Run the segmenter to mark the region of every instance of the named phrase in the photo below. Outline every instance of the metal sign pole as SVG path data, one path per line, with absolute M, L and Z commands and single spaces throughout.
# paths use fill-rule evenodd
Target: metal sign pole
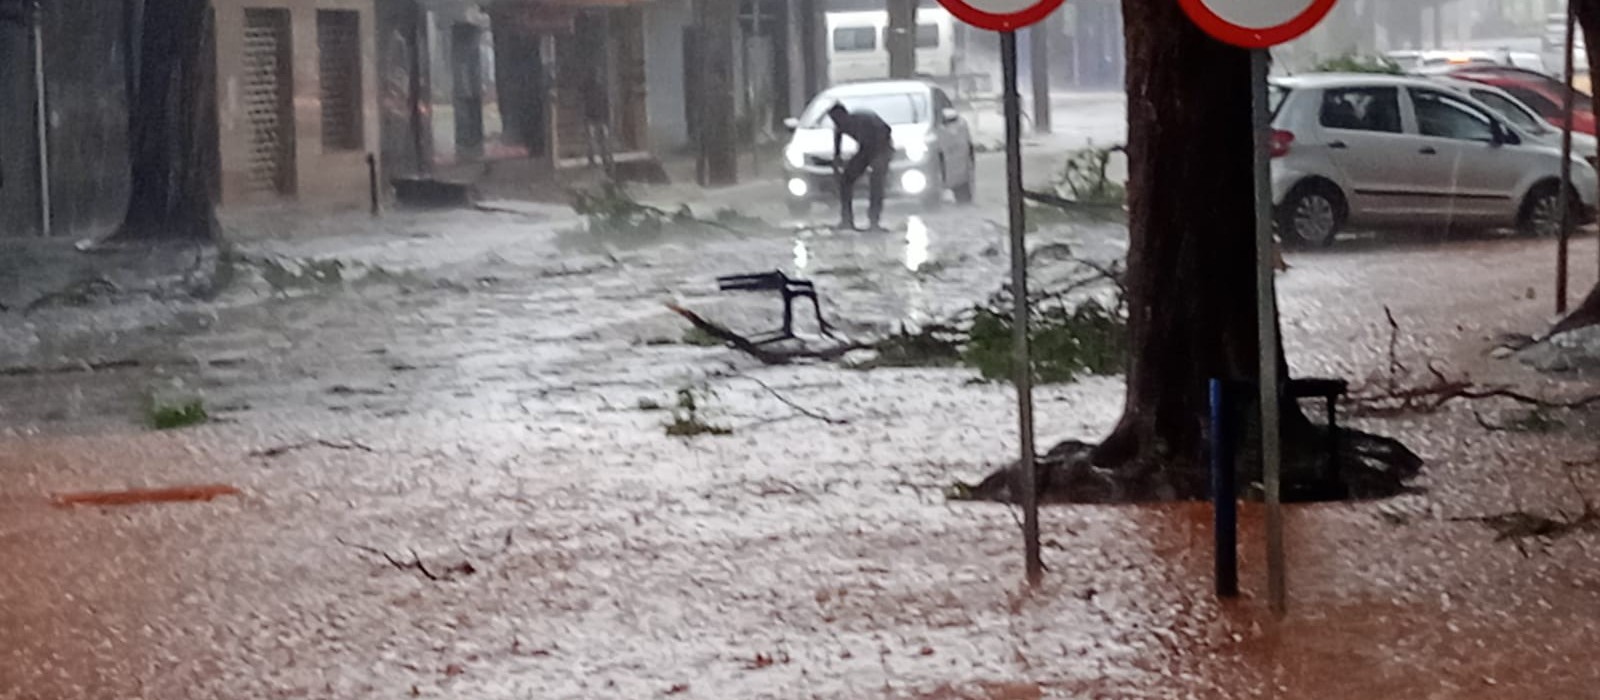
M 49 130 L 46 79 L 44 62 L 43 7 L 34 2 L 32 9 L 32 21 L 30 32 L 32 48 L 37 154 L 37 170 L 39 182 L 38 196 L 40 235 L 48 238 L 52 232 L 52 216 Z
M 1031 367 L 1028 330 L 1029 320 L 1024 200 L 1023 195 L 1020 136 L 1021 121 L 1017 69 L 1017 42 L 1014 30 L 1001 33 L 1004 103 L 1006 130 L 1006 160 L 1014 309 L 1013 332 L 1015 381 L 1017 390 L 1021 449 L 1019 462 L 1022 506 L 1024 511 L 1025 560 L 1027 583 L 1035 587 L 1041 582 L 1043 571 L 1040 550 L 1040 533 L 1036 479 Z
M 1559 214 L 1558 255 L 1555 300 L 1557 314 L 1564 314 L 1568 309 L 1569 286 L 1569 261 L 1570 235 L 1572 226 L 1570 197 L 1572 137 L 1575 94 L 1573 86 L 1576 18 L 1575 1 L 1569 1 L 1566 18 L 1564 52 L 1564 84 L 1562 142 L 1561 152 L 1560 187 L 1558 198 Z
M 1275 294 L 1274 244 L 1271 217 L 1271 196 L 1269 146 L 1271 118 L 1268 102 L 1268 78 L 1270 55 L 1268 49 L 1251 49 L 1254 158 L 1255 227 L 1257 262 L 1257 310 L 1259 349 L 1259 400 L 1263 472 L 1267 515 L 1267 560 L 1269 599 L 1273 611 L 1280 615 L 1286 613 L 1286 583 L 1280 484 L 1281 454 L 1279 377 L 1278 372 L 1278 340 Z

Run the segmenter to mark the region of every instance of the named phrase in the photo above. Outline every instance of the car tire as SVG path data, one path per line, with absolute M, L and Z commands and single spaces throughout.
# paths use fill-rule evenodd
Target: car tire
M 975 163 L 975 157 L 969 151 L 969 159 L 968 176 L 966 182 L 951 189 L 957 203 L 965 205 L 973 203 L 974 197 Z
M 1344 197 L 1335 186 L 1324 182 L 1308 182 L 1295 187 L 1278 208 L 1276 221 L 1280 237 L 1287 244 L 1293 245 L 1326 247 L 1332 244 L 1344 227 L 1348 213 Z
M 1547 181 L 1532 188 L 1521 206 L 1516 226 L 1518 233 L 1527 237 L 1541 237 L 1558 235 L 1560 231 L 1559 209 L 1560 184 L 1553 181 Z M 1569 197 L 1568 205 L 1572 212 L 1572 224 L 1575 229 L 1580 224 L 1582 217 L 1578 197 L 1575 192 Z
M 789 199 L 787 202 L 787 209 L 790 216 L 797 218 L 806 216 L 810 213 L 811 207 L 811 201 L 804 199 Z
M 936 173 L 930 173 L 930 177 L 922 197 L 922 204 L 924 209 L 933 210 L 939 209 L 943 203 L 943 197 L 946 185 L 944 158 L 941 156 Z

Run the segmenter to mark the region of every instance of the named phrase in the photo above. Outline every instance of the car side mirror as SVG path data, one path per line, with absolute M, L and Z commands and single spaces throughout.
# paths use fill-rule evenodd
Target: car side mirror
M 797 130 L 799 126 L 799 122 L 797 118 L 791 117 L 783 120 L 783 124 L 785 128 L 791 131 Z
M 941 112 L 942 123 L 947 124 L 954 123 L 960 119 L 960 115 L 957 109 L 951 108 L 944 108 Z

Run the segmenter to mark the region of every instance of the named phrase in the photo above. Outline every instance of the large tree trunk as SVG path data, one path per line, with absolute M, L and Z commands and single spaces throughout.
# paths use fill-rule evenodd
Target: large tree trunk
M 1127 276 L 1130 351 L 1125 412 L 1120 424 L 1093 455 L 1097 465 L 1133 473 L 1156 489 L 1190 496 L 1204 492 L 1207 383 L 1211 378 L 1247 379 L 1257 372 L 1254 215 L 1249 52 L 1212 40 L 1192 24 L 1176 3 L 1126 0 L 1123 4 L 1127 41 L 1129 255 Z M 1285 421 L 1302 420 L 1295 411 Z
M 125 220 L 112 240 L 145 242 L 214 240 L 218 234 L 214 205 L 213 182 L 218 167 L 213 15 L 209 0 L 167 0 L 143 4 L 136 94 L 130 100 L 130 153 L 131 189 Z
M 1253 380 L 1258 374 L 1252 119 L 1249 52 L 1215 41 L 1196 28 L 1175 2 L 1123 1 L 1127 54 L 1129 247 L 1126 283 L 1129 307 L 1129 356 L 1124 414 L 1110 436 L 1098 447 L 1072 441 L 1057 446 L 1040 460 L 1040 482 L 1050 498 L 1078 501 L 1198 499 L 1207 496 L 1209 379 Z M 1421 460 L 1394 441 L 1351 431 L 1339 433 L 1341 460 L 1330 465 L 1326 430 L 1309 422 L 1293 400 L 1279 401 L 1284 449 L 1284 497 L 1292 500 L 1392 493 L 1418 470 Z M 1237 420 L 1241 484 L 1260 479 L 1259 432 L 1253 421 Z M 1012 469 L 1003 471 L 970 490 L 973 497 L 1014 500 Z M 1280 345 L 1277 362 L 1281 385 L 1288 374 Z M 1241 418 L 1253 411 L 1253 402 L 1235 408 Z
M 1573 0 L 1577 16 L 1584 38 L 1590 66 L 1595 66 L 1600 59 L 1600 31 L 1600 0 Z M 1597 284 L 1577 307 L 1551 329 L 1551 334 L 1559 333 L 1589 326 L 1600 325 L 1600 284 Z M 1600 112 L 1600 95 L 1593 98 L 1593 109 Z

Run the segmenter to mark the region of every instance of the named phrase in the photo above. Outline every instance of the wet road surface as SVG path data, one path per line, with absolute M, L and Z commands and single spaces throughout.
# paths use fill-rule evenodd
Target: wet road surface
M 1207 509 L 1193 505 L 1049 508 L 1044 515 L 1047 585 L 1023 594 L 1016 515 L 1001 505 L 946 503 L 942 492 L 953 480 L 977 478 L 1015 453 L 1011 392 L 960 369 L 847 370 L 831 365 L 765 369 L 725 349 L 682 344 L 685 328 L 662 304 L 672 300 L 746 330 L 774 326 L 777 300 L 716 293 L 714 276 L 777 267 L 818 281 L 828 315 L 853 336 L 880 335 L 905 320 L 941 319 L 997 290 L 1008 261 L 991 209 L 951 207 L 929 216 L 892 208 L 892 234 L 839 233 L 795 226 L 602 241 L 510 215 L 472 213 L 426 220 L 432 238 L 395 237 L 383 264 L 441 256 L 430 272 L 274 298 L 245 292 L 189 311 L 203 321 L 93 346 L 140 362 L 99 371 L 0 376 L 0 555 L 0 698 L 444 697 L 477 698 L 1589 697 L 1597 686 L 1600 594 L 1593 532 L 1530 545 L 1528 557 L 1468 517 L 1514 509 L 1581 511 L 1562 463 L 1600 458 L 1591 421 L 1544 433 L 1486 432 L 1472 415 L 1515 410 L 1493 403 L 1359 425 L 1400 437 L 1430 460 L 1418 493 L 1378 503 L 1323 504 L 1289 510 L 1292 615 L 1280 623 L 1264 612 L 1259 512 L 1245 508 L 1242 600 L 1219 605 L 1210 595 Z M 1493 238 L 1442 243 L 1352 244 L 1292 257 L 1282 282 L 1288 350 L 1298 371 L 1364 377 L 1386 367 L 1389 304 L 1405 329 L 1399 351 L 1488 377 L 1556 391 L 1583 388 L 1484 358 L 1495 333 L 1538 329 L 1547 306 L 1548 243 Z M 1117 416 L 1121 382 L 1097 378 L 1039 391 L 1040 442 L 1102 436 Z M 53 493 L 225 483 L 243 492 L 206 502 L 60 509 L 48 504 Z M 138 424 L 152 394 L 200 394 L 217 420 L 195 428 L 157 433 Z M 1105 260 L 1123 248 L 1114 226 L 1047 229 L 1036 239 Z M 664 435 L 680 388 L 700 391 L 703 419 L 733 433 L 685 440 Z M 1600 498 L 1600 467 L 1576 465 L 1578 482 Z M 1592 260 L 1593 238 L 1579 242 L 1577 259 Z M 1067 270 L 1042 264 L 1044 280 Z

